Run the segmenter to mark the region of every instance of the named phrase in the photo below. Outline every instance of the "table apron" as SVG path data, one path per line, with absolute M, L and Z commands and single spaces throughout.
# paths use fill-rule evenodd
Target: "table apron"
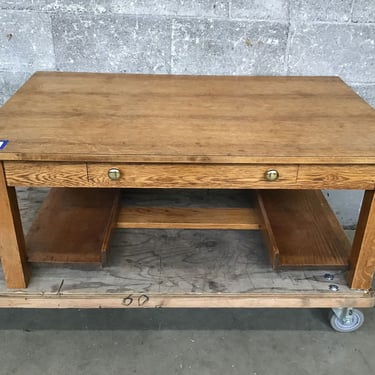
M 6 178 L 8 186 L 72 187 L 93 187 L 142 188 L 200 188 L 223 189 L 358 189 L 370 190 L 375 189 L 375 165 L 321 165 L 249 164 L 220 164 L 130 163 L 45 162 L 5 161 L 4 166 Z M 270 170 L 276 170 L 280 176 L 274 181 L 267 180 L 266 172 Z M 119 172 L 119 179 L 111 179 L 108 173 L 111 168 L 116 168 Z

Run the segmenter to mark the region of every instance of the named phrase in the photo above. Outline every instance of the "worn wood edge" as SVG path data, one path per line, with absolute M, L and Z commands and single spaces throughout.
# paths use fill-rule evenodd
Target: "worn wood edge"
M 351 293 L 337 295 L 317 293 L 279 294 L 218 294 L 214 295 L 200 294 L 191 295 L 187 294 L 134 294 L 88 295 L 72 295 L 56 294 L 32 295 L 0 294 L 0 308 L 6 307 L 11 308 L 313 308 L 356 307 L 369 308 L 375 306 L 375 298 L 373 292 L 360 291 L 356 290 Z
M 214 155 L 186 155 L 182 156 L 172 155 L 145 155 L 123 154 L 118 155 L 98 154 L 60 153 L 47 153 L 42 155 L 31 153 L 9 153 L 2 152 L 0 155 L 0 160 L 5 161 L 20 161 L 71 162 L 109 162 L 118 163 L 122 162 L 141 163 L 184 163 L 228 164 L 228 156 Z M 375 157 L 361 156 L 354 156 L 350 157 L 329 155 L 320 157 L 312 156 L 304 156 L 302 161 L 301 156 L 271 156 L 267 155 L 257 156 L 242 156 L 230 155 L 230 164 L 236 163 L 241 164 L 297 164 L 301 165 L 310 164 L 340 165 L 355 164 L 375 164 Z
M 197 208 L 163 207 L 121 207 L 116 225 L 117 228 L 132 228 L 161 229 L 226 229 L 249 230 L 257 230 L 261 229 L 261 222 L 256 210 L 249 208 Z M 215 218 L 222 218 L 215 222 Z M 172 220 L 167 220 L 169 215 Z
M 117 189 L 115 198 L 114 198 L 112 207 L 109 220 L 108 221 L 103 240 L 101 248 L 101 259 L 102 265 L 104 265 L 106 261 L 106 253 L 108 249 L 113 232 L 116 227 L 116 224 L 118 220 L 118 217 L 120 209 L 120 202 L 121 190 Z
M 275 269 L 277 268 L 279 262 L 279 258 L 280 254 L 276 239 L 274 235 L 270 221 L 260 192 L 256 189 L 256 204 L 259 212 L 261 216 L 263 230 L 262 231 L 267 247 L 272 268 Z
M 84 75 L 88 77 L 91 76 L 101 76 L 106 75 L 114 77 L 122 77 L 124 76 L 133 77 L 133 79 L 143 78 L 159 80 L 159 79 L 172 80 L 182 80 L 186 79 L 190 80 L 203 81 L 215 80 L 219 79 L 223 81 L 229 80 L 237 80 L 239 76 L 226 75 L 212 74 L 213 75 L 183 74 L 174 75 L 168 74 L 159 74 L 127 73 L 111 73 L 89 72 L 67 72 L 53 71 L 37 70 L 31 75 L 29 79 L 35 76 L 66 76 L 64 77 L 80 76 Z M 337 81 L 346 85 L 344 81 L 339 76 L 331 75 L 301 76 L 295 76 L 272 76 L 272 79 L 283 81 L 289 80 L 291 81 L 295 80 L 316 81 L 320 80 L 331 81 Z M 271 76 L 261 76 L 240 76 L 242 80 L 259 81 L 267 81 Z M 21 86 L 20 91 L 23 86 Z

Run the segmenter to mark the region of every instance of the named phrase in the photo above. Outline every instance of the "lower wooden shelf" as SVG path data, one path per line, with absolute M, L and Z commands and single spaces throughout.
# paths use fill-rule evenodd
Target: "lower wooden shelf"
M 142 229 L 134 227 L 146 219 L 153 225 L 165 225 L 163 218 L 157 215 L 140 218 L 135 223 L 123 217 L 121 212 L 116 225 L 128 226 L 133 228 L 114 231 L 105 267 L 89 267 L 80 265 L 50 264 L 33 264 L 31 282 L 26 290 L 11 290 L 7 288 L 0 268 L 0 307 L 51 308 L 153 308 L 168 307 L 222 308 L 285 307 L 292 308 L 373 307 L 375 299 L 373 291 L 353 290 L 348 287 L 345 278 L 345 270 L 327 267 L 320 269 L 286 269 L 275 271 L 270 267 L 266 248 L 260 231 L 240 230 L 216 230 Z M 19 199 L 23 223 L 26 228 L 30 225 L 44 195 L 37 189 L 19 191 Z M 232 225 L 236 226 L 242 222 L 242 214 L 251 212 L 258 226 L 262 224 L 262 216 L 256 216 L 256 211 L 241 211 L 240 219 L 232 220 Z M 191 211 L 183 211 L 180 222 L 192 222 Z M 333 280 L 326 280 L 325 273 L 331 273 Z M 329 284 L 335 284 L 338 288 L 332 292 Z M 113 202 L 114 197 L 109 192 L 108 202 Z M 51 195 L 44 204 L 51 204 Z M 51 221 L 56 218 L 51 213 L 49 217 Z M 158 202 L 162 207 L 165 201 Z M 90 202 L 94 205 L 97 199 Z M 95 204 L 103 205 L 102 201 Z
M 347 267 L 351 248 L 350 242 L 344 231 L 321 191 L 317 190 L 259 190 L 257 195 L 259 207 L 263 216 L 264 232 L 268 246 L 271 263 L 274 268 L 281 267 Z
M 50 191 L 30 229 L 26 237 L 26 245 L 27 257 L 30 262 L 69 263 L 93 263 L 102 264 L 105 260 L 105 255 L 113 228 L 117 217 L 119 196 L 119 190 L 113 189 L 55 188 Z
M 249 208 L 231 208 L 157 207 L 120 207 L 119 196 L 121 190 L 111 189 L 90 189 L 56 188 L 51 190 L 40 210 L 26 238 L 28 260 L 32 262 L 87 263 L 103 264 L 113 228 L 174 229 L 225 229 L 256 230 L 263 229 L 266 239 L 273 268 L 282 267 L 347 267 L 351 247 L 349 241 L 322 193 L 316 190 L 257 190 L 258 209 Z

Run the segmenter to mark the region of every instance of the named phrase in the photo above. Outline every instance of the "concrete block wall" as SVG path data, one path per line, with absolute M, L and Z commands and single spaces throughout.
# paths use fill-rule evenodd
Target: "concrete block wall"
M 143 0 L 0 0 L 0 105 L 4 103 L 34 71 L 41 70 L 186 74 L 293 75 L 339 75 L 370 104 L 375 106 L 375 0 Z M 349 227 L 355 225 L 362 194 L 358 192 L 325 192 L 343 224 Z

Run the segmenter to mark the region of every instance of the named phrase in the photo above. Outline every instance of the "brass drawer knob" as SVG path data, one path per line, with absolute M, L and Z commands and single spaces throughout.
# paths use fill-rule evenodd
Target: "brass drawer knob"
M 108 177 L 112 180 L 119 180 L 121 176 L 121 173 L 119 169 L 117 168 L 112 168 L 108 170 Z
M 279 177 L 279 173 L 278 171 L 274 169 L 271 169 L 266 171 L 265 176 L 268 181 L 276 181 Z

